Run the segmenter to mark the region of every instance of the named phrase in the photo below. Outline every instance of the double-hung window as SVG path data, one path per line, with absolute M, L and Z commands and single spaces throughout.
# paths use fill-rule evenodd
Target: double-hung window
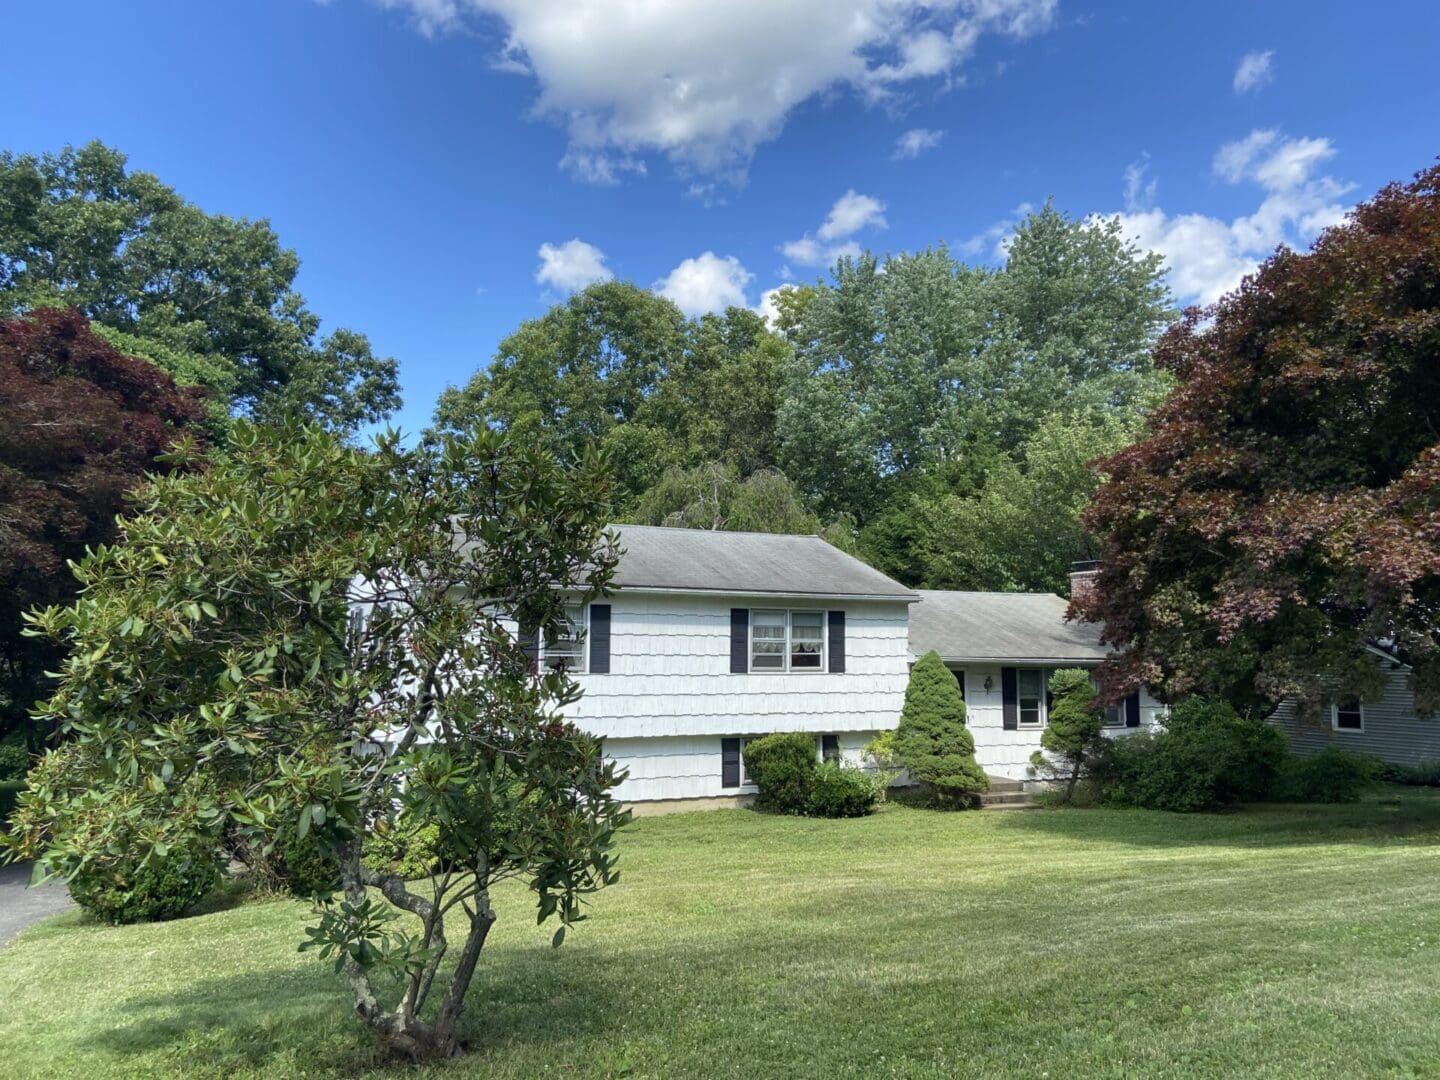
M 1126 726 L 1125 705 L 1123 701 L 1119 703 L 1104 706 L 1104 719 L 1103 723 L 1106 728 L 1115 727 L 1122 728 Z M 1091 682 L 1098 692 L 1099 686 L 1092 675 Z
M 585 608 L 579 604 L 565 606 L 565 622 L 546 634 L 540 661 L 547 667 L 573 672 L 582 672 L 586 670 L 585 659 Z
M 825 666 L 825 613 L 821 611 L 797 610 L 753 610 L 751 614 L 750 637 L 750 665 L 752 671 L 823 671 Z
M 1332 727 L 1334 731 L 1351 732 L 1363 732 L 1364 728 L 1363 705 L 1358 699 L 1352 699 L 1332 705 Z
M 1043 725 L 1045 716 L 1045 702 L 1044 673 L 1042 669 L 1022 668 L 1017 671 L 1018 722 L 1021 727 L 1037 727 Z

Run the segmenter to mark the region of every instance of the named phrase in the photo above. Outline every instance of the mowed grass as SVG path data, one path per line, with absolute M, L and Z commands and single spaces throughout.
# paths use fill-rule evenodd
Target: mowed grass
M 452 1077 L 591 1076 L 1393 1076 L 1440 1075 L 1440 797 L 1398 789 L 1351 807 L 1260 807 L 1215 817 L 1093 810 L 942 814 L 894 806 L 862 821 L 809 821 L 734 810 L 639 820 L 623 834 L 621 884 L 595 898 L 590 917 L 555 951 L 525 889 L 505 888 L 496 900 L 501 916 L 471 991 L 465 1059 L 423 1071 L 375 1062 L 367 1035 L 349 1016 L 346 986 L 325 962 L 295 951 L 308 905 L 286 901 L 255 903 L 167 924 L 107 929 L 70 914 L 33 928 L 0 953 L 0 1073 L 7 1077 L 420 1075 Z

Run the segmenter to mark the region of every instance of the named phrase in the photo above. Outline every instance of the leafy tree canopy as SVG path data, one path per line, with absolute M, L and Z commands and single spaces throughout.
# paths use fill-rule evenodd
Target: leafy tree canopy
M 945 469 L 969 455 L 997 450 L 1019 459 L 1026 443 L 1048 416 L 1099 418 L 1146 408 L 1163 396 L 1167 381 L 1152 369 L 1148 354 L 1156 336 L 1172 316 L 1158 256 L 1142 253 L 1122 236 L 1118 222 L 1072 221 L 1048 205 L 1018 226 L 1002 270 L 976 269 L 957 262 L 944 247 L 877 261 L 873 256 L 840 260 L 832 284 L 823 284 L 787 308 L 788 336 L 795 352 L 780 418 L 782 468 L 827 510 L 846 510 L 867 522 L 908 475 L 923 469 Z
M 672 302 L 627 282 L 594 284 L 504 339 L 490 368 L 475 375 L 465 387 L 446 390 L 436 410 L 437 425 L 450 430 L 481 422 L 547 447 L 567 461 L 593 441 L 612 451 L 622 500 L 640 495 L 669 467 L 693 468 L 711 462 L 737 470 L 740 476 L 774 467 L 778 445 L 775 422 L 789 347 L 755 313 L 739 308 L 687 321 Z
M 205 213 L 151 174 L 128 170 L 125 155 L 98 142 L 41 157 L 0 153 L 0 313 L 17 313 L 48 305 L 78 307 L 97 324 L 120 334 L 112 341 L 126 353 L 151 360 L 182 381 L 204 386 L 218 405 L 265 419 L 293 413 L 345 430 L 383 418 L 399 405 L 396 362 L 376 355 L 364 335 L 344 328 L 321 338 L 319 321 L 292 286 L 300 263 L 294 251 L 283 247 L 268 222 Z
M 112 542 L 127 492 L 140 484 L 149 470 L 168 471 L 170 465 L 156 461 L 184 431 L 196 429 L 206 415 L 199 391 L 179 388 L 167 374 L 147 362 L 124 356 L 94 332 L 80 312 L 42 309 L 28 317 L 0 320 L 0 676 L 0 732 L 23 728 L 33 747 L 36 739 L 27 714 L 44 691 L 44 673 L 57 665 L 59 653 L 46 642 L 22 636 L 22 611 L 67 600 L 77 589 L 66 563 L 83 557 L 87 549 Z
M 1194 691 L 1258 705 L 1291 696 L 1312 707 L 1338 694 L 1368 696 L 1378 691 L 1378 675 L 1366 643 L 1391 642 L 1413 663 L 1417 703 L 1426 710 L 1440 705 L 1440 437 L 1440 167 L 1432 167 L 1407 186 L 1391 185 L 1321 236 L 1307 255 L 1282 249 L 1232 293 L 1207 310 L 1193 310 L 1161 339 L 1155 359 L 1179 384 L 1172 398 L 1156 411 L 1142 440 L 1097 465 L 1108 476 L 1085 520 L 1101 539 L 1102 569 L 1094 593 L 1077 606 L 1085 616 L 1102 621 L 1121 652 L 1106 672 L 1113 693 L 1146 681 L 1172 701 Z
M 1095 557 L 1095 543 L 1080 519 L 1101 479 L 1088 466 L 1093 459 L 1126 446 L 1138 433 L 1139 414 L 1119 411 L 1095 419 L 1048 415 L 1020 449 L 1020 456 L 995 454 L 976 487 L 920 491 L 890 504 L 889 513 L 904 522 L 908 530 L 899 546 L 910 560 L 909 579 L 927 588 L 1066 592 L 1071 562 Z M 884 519 L 864 536 L 867 546 L 883 544 L 888 520 Z M 875 552 L 877 565 L 889 563 L 889 551 Z
M 34 773 L 5 844 L 15 856 L 38 856 L 42 872 L 70 876 L 152 856 L 233 831 L 262 840 L 286 825 L 327 845 L 337 856 L 344 892 L 321 906 L 306 940 L 350 979 L 356 1012 L 391 1053 L 442 1059 L 458 1051 L 458 1021 L 495 912 L 489 891 L 497 881 L 519 877 L 531 883 L 541 921 L 557 916 L 563 928 L 582 919 L 581 898 L 615 879 L 612 836 L 625 817 L 609 793 L 619 779 L 594 740 L 560 718 L 579 690 L 562 671 L 537 672 L 510 627 L 517 623 L 552 630 L 564 619 L 565 592 L 587 599 L 607 584 L 617 556 L 603 530 L 610 492 L 604 461 L 594 453 L 570 470 L 541 449 L 516 447 L 494 432 L 449 436 L 409 451 L 390 436 L 368 453 L 317 427 L 257 427 L 242 422 L 205 468 L 156 478 L 115 545 L 99 548 L 76 567 L 83 591 L 74 602 L 36 615 L 33 629 L 69 647 L 58 690 L 44 710 L 73 736 Z M 422 889 L 362 862 L 364 836 L 400 822 L 434 828 L 441 865 Z
M 669 301 L 628 283 L 606 282 L 586 289 L 504 340 L 491 367 L 442 397 L 436 418 L 442 428 L 485 422 L 570 458 L 593 440 L 609 450 L 617 464 L 621 511 L 630 521 L 765 531 L 821 531 L 907 583 L 940 587 L 1061 589 L 1069 562 L 1090 552 L 1078 511 L 1096 483 L 1082 461 L 1117 449 L 1168 384 L 1147 359 L 1157 331 L 1171 315 L 1157 260 L 1123 241 L 1117 222 L 1073 222 L 1048 206 L 1019 226 L 1003 270 L 966 267 L 942 248 L 889 258 L 841 260 L 829 281 L 780 290 L 772 328 L 743 308 L 687 321 Z

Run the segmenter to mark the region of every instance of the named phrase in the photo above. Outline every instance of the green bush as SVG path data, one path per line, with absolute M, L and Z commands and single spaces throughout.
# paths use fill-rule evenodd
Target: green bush
M 1116 736 L 1107 740 L 1102 753 L 1092 762 L 1091 773 L 1105 803 L 1182 812 L 1210 811 L 1239 802 L 1261 800 L 1268 795 L 1287 754 L 1284 736 L 1278 729 L 1259 720 L 1242 717 L 1227 703 L 1194 697 L 1175 705 L 1163 729 Z
M 13 735 L 0 742 L 0 782 L 23 780 L 30 766 L 30 755 L 22 739 Z
M 408 880 L 427 877 L 439 869 L 440 860 L 438 852 L 439 832 L 438 824 L 433 822 L 417 827 L 408 826 L 402 817 L 393 827 L 383 831 L 376 830 L 367 835 L 364 856 L 366 863 L 376 870 L 384 869 L 395 873 Z
M 1440 787 L 1440 760 L 1430 759 L 1412 766 L 1387 762 L 1381 765 L 1379 778 L 1386 782 L 1413 786 Z
M 207 838 L 201 837 L 182 847 L 171 847 L 163 857 L 154 854 L 145 862 L 125 861 L 105 866 L 86 866 L 69 881 L 70 895 L 81 909 L 103 921 L 116 924 L 167 920 L 184 915 L 214 888 L 220 878 L 220 867 L 214 844 Z
M 965 726 L 966 708 L 954 676 L 933 649 L 924 655 L 912 668 L 894 744 L 896 756 L 912 779 L 924 787 L 932 805 L 946 806 L 973 805 L 977 794 L 989 789 L 989 779 L 975 760 L 973 739 Z
M 811 784 L 816 768 L 816 747 L 813 735 L 795 732 L 771 734 L 747 741 L 743 753 L 745 770 L 758 789 L 757 806 L 779 813 L 804 814 L 808 809 Z
M 283 843 L 276 843 L 281 856 L 283 878 L 287 889 L 292 895 L 302 898 L 330 895 L 341 888 L 339 861 L 326 840 L 312 831 L 302 839 L 293 827 L 284 832 Z
M 1372 756 L 1348 752 L 1332 746 L 1312 755 L 1290 754 L 1277 778 L 1272 795 L 1274 801 L 1304 803 L 1344 803 L 1356 801 L 1380 779 L 1382 764 Z
M 813 816 L 833 818 L 859 817 L 872 813 L 880 801 L 883 789 L 883 779 L 862 769 L 826 761 L 817 766 L 812 775 L 807 812 Z

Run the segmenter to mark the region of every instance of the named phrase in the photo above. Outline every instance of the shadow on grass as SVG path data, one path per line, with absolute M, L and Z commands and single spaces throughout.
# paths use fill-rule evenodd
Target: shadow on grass
M 190 980 L 174 992 L 134 997 L 115 1006 L 123 1019 L 78 1041 L 110 1057 L 139 1059 L 152 1070 L 164 1061 L 186 1076 L 227 1076 L 232 1074 L 357 1076 L 390 1072 L 408 1064 L 383 1057 L 371 1033 L 352 1015 L 349 987 L 331 965 L 306 955 L 285 968 Z M 461 1029 L 468 1062 L 503 1059 L 508 1050 L 597 1036 L 613 1028 L 624 1009 L 624 981 L 638 976 L 639 957 L 615 966 L 613 954 L 506 947 L 486 949 L 469 994 Z M 398 987 L 381 976 L 376 981 L 384 1001 L 394 1001 Z M 431 1011 L 445 991 L 444 975 L 432 992 Z M 627 1016 L 627 1024 L 633 1033 L 638 1017 Z M 664 1017 L 656 1015 L 653 1024 L 663 1026 Z
M 1150 847 L 1209 846 L 1232 847 L 1284 847 L 1314 845 L 1356 845 L 1383 846 L 1401 843 L 1440 846 L 1440 793 L 1385 785 L 1352 804 L 1249 804 L 1214 813 L 1183 814 L 1151 810 L 1063 807 L 1005 814 L 1000 826 L 1020 832 Z

